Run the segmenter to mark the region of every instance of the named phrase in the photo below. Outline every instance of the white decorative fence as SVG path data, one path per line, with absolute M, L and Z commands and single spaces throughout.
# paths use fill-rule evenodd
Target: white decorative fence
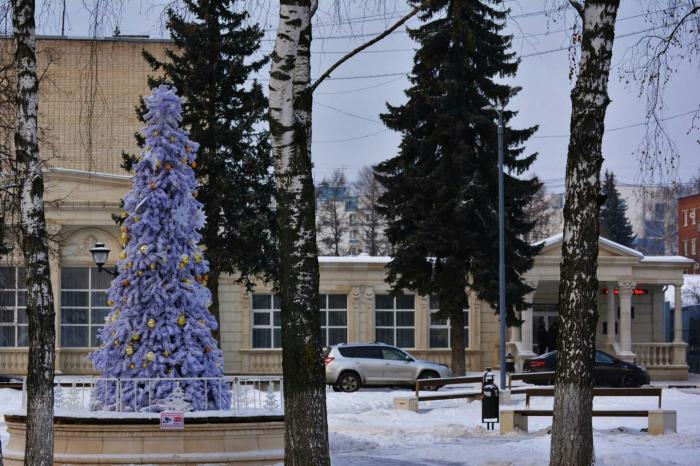
M 231 409 L 226 411 L 233 415 L 251 415 L 280 414 L 284 413 L 283 378 L 279 376 L 235 376 L 216 378 L 127 378 L 71 377 L 57 377 L 54 383 L 54 404 L 56 410 L 84 413 L 94 411 L 93 392 L 98 384 L 114 384 L 117 401 L 114 410 L 118 412 L 134 411 L 124 400 L 124 392 L 138 387 L 148 393 L 148 405 L 152 405 L 151 395 L 157 393 L 159 384 L 176 384 L 168 400 L 159 400 L 158 406 L 163 410 L 188 412 L 192 410 L 180 386 L 185 383 L 202 389 L 205 401 L 205 411 L 199 412 L 207 412 L 207 394 L 212 385 L 218 385 L 218 391 L 229 390 L 231 397 Z M 26 410 L 26 380 L 22 395 L 22 405 Z
M 633 351 L 635 354 L 638 363 L 648 367 L 660 367 L 673 365 L 673 343 L 665 343 L 657 342 L 655 343 L 637 343 L 633 344 Z

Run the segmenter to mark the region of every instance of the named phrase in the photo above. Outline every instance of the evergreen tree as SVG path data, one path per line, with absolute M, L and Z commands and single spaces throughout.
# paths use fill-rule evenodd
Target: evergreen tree
M 207 309 L 211 303 L 211 294 L 206 286 L 209 269 L 204 256 L 199 230 L 205 225 L 203 205 L 196 200 L 197 184 L 192 167 L 198 147 L 181 128 L 181 101 L 168 86 L 159 86 L 147 100 L 146 126 L 142 131 L 146 144 L 136 164 L 132 190 L 125 197 L 124 221 L 121 226 L 123 247 L 118 264 L 119 274 L 110 287 L 108 304 L 111 310 L 100 333 L 101 346 L 91 355 L 95 366 L 103 378 L 223 377 L 223 357 L 211 333 L 218 323 Z M 122 399 L 117 398 L 115 382 L 106 381 L 98 385 L 94 401 L 97 406 L 115 410 L 118 399 L 123 410 L 160 411 L 175 389 L 175 384 L 122 384 Z M 185 399 L 195 410 L 226 409 L 230 403 L 229 387 L 211 383 L 205 389 L 204 381 L 181 381 L 180 388 L 184 391 Z
M 437 296 L 441 315 L 450 317 L 453 372 L 464 372 L 463 309 L 469 306 L 466 289 L 470 288 L 495 308 L 498 301 L 497 132 L 493 114 L 485 114 L 483 108 L 495 101 L 505 101 L 512 93 L 511 87 L 495 82 L 496 77 L 515 75 L 518 65 L 510 49 L 511 37 L 502 35 L 507 12 L 495 9 L 500 2 L 472 0 L 438 0 L 430 3 L 419 15 L 425 24 L 409 33 L 420 45 L 415 56 L 407 103 L 398 107 L 390 106 L 382 118 L 387 126 L 403 134 L 399 155 L 379 165 L 376 173 L 387 191 L 380 197 L 381 211 L 388 219 L 387 237 L 394 247 L 394 258 L 390 264 L 388 278 L 396 289 L 406 288 Z M 537 128 L 517 130 L 506 127 L 505 175 L 507 304 L 510 324 L 517 323 L 514 312 L 525 307 L 523 296 L 532 290 L 521 281 L 521 275 L 531 267 L 538 249 L 522 239 L 533 226 L 523 212 L 540 186 L 538 179 L 522 180 L 514 177 L 528 169 L 537 155 L 523 156 L 522 144 Z M 506 125 L 515 113 L 505 110 L 504 118 Z
M 606 171 L 604 175 L 604 180 L 602 184 L 601 191 L 605 199 L 605 203 L 600 207 L 600 224 L 601 236 L 628 247 L 633 247 L 636 238 L 633 232 L 632 227 L 627 217 L 627 208 L 626 203 L 620 196 L 616 188 L 616 181 L 613 172 Z
M 160 61 L 144 50 L 144 58 L 160 76 L 149 80 L 151 88 L 165 83 L 176 87 L 183 98 L 183 125 L 200 145 L 195 172 L 199 182 L 198 198 L 204 205 L 207 223 L 202 232 L 203 242 L 209 250 L 210 274 L 208 286 L 212 294 L 212 314 L 219 320 L 218 284 L 221 273 L 236 273 L 239 281 L 250 288 L 255 277 L 274 280 L 278 264 L 275 215 L 273 210 L 274 186 L 271 149 L 268 132 L 263 128 L 267 114 L 267 101 L 257 80 L 246 86 L 251 73 L 259 71 L 267 62 L 268 58 L 252 59 L 258 50 L 263 33 L 257 25 L 246 25 L 248 13 L 234 11 L 235 0 L 187 0 L 185 4 L 187 11 L 169 9 L 167 26 L 176 47 L 166 52 L 167 60 Z

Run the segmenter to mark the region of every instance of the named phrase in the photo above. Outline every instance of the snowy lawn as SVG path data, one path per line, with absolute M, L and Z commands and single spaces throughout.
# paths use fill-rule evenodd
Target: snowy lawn
M 330 438 L 333 464 L 339 466 L 496 465 L 542 465 L 548 463 L 551 418 L 530 418 L 530 434 L 517 433 L 502 437 L 497 431 L 486 431 L 480 421 L 481 405 L 478 401 L 453 400 L 421 403 L 421 413 L 392 410 L 392 401 L 395 396 L 411 396 L 410 390 L 365 389 L 353 394 L 327 392 Z M 678 410 L 678 433 L 655 437 L 639 430 L 647 426 L 645 418 L 594 418 L 596 454 L 600 465 L 608 466 L 665 465 L 697 465 L 700 452 L 700 390 L 665 389 L 663 396 L 663 408 Z M 657 398 L 597 398 L 594 406 L 598 409 L 656 409 Z M 21 392 L 2 388 L 0 392 L 0 415 L 20 408 Z M 552 399 L 535 398 L 531 402 L 532 408 L 550 408 Z M 515 395 L 512 407 L 524 407 L 524 395 Z M 0 435 L 4 445 L 8 439 L 5 429 L 4 422 L 0 422 Z M 690 383 L 700 384 L 700 379 L 694 379 Z

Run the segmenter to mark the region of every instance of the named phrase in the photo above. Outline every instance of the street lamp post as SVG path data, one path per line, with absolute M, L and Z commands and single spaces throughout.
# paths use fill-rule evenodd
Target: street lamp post
M 497 134 L 498 142 L 498 206 L 499 228 L 499 263 L 498 267 L 499 275 L 499 340 L 500 382 L 501 390 L 506 389 L 506 288 L 505 265 L 505 218 L 504 195 L 504 125 L 503 114 L 504 108 L 510 98 L 523 88 L 516 86 L 511 89 L 508 98 L 500 101 L 495 105 L 489 105 L 482 108 L 486 110 L 496 111 L 498 118 Z
M 116 277 L 119 274 L 116 268 L 108 268 L 104 266 L 107 261 L 110 251 L 110 249 L 106 247 L 104 243 L 97 241 L 94 246 L 94 247 L 89 250 L 98 269 L 98 272 L 104 272 Z

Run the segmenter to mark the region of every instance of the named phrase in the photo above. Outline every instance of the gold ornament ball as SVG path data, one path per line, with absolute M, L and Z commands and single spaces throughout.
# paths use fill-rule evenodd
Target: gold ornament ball
M 203 319 L 199 319 L 198 322 L 200 325 L 204 326 L 205 324 L 205 320 Z
M 145 245 L 140 246 L 139 250 L 142 254 L 146 254 L 148 251 L 148 245 L 147 245 L 143 244 Z
M 182 255 L 181 257 L 181 261 L 186 264 L 188 264 L 190 259 L 188 255 Z
M 134 341 L 139 341 L 140 339 L 140 334 L 135 332 L 132 335 L 131 339 Z
M 106 304 L 109 306 L 111 306 L 115 303 L 111 300 L 108 300 Z
M 201 263 L 202 259 L 202 255 L 200 254 L 196 254 L 194 257 L 196 263 Z
M 149 318 L 147 322 L 147 326 L 152 329 L 154 328 L 156 323 L 154 319 L 153 318 Z
M 148 363 L 146 362 L 145 361 L 142 365 L 143 368 L 147 368 L 148 367 Z
M 135 369 L 136 365 L 133 363 L 131 363 L 129 367 L 131 368 L 129 369 Z
M 156 168 L 160 168 L 161 164 L 161 160 L 156 160 L 156 164 L 155 162 Z
M 126 354 L 129 356 L 133 355 L 134 351 L 133 347 L 131 346 L 127 346 L 126 350 Z
M 137 273 L 138 276 L 142 276 L 144 275 L 144 271 L 143 270 L 139 270 Z
M 155 358 L 155 354 L 152 352 L 148 352 L 146 356 L 146 358 L 147 360 L 153 362 Z
M 149 266 L 151 270 L 155 270 L 156 268 L 156 263 L 151 263 Z
M 184 314 L 182 314 L 178 317 L 177 321 L 178 325 L 183 326 L 186 324 L 186 318 Z
M 123 260 L 127 258 L 127 254 L 126 250 L 122 250 L 120 253 L 119 257 Z

